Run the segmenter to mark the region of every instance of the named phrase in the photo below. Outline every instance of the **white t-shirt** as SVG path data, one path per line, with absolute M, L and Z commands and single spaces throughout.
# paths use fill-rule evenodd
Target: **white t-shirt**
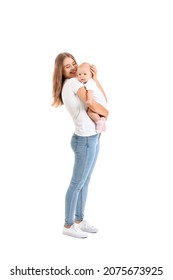
M 88 82 L 84 84 L 85 88 L 88 90 L 93 90 L 93 96 L 94 100 L 101 104 L 105 107 L 106 107 L 107 103 L 105 98 L 103 94 L 99 88 L 98 87 L 95 81 L 91 78 Z
M 95 126 L 95 124 L 88 115 L 86 111 L 87 107 L 80 99 L 76 94 L 79 88 L 83 86 L 84 85 L 75 78 L 70 78 L 72 79 L 66 79 L 63 86 L 62 93 L 62 99 L 65 106 L 72 118 L 75 126 L 75 130 L 74 133 L 80 136 L 89 136 L 97 134 Z

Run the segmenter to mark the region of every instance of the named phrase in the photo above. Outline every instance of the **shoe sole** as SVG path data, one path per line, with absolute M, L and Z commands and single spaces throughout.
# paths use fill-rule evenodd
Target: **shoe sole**
M 75 236 L 64 233 L 62 234 L 70 237 L 81 239 L 84 239 L 88 237 L 89 236 L 82 236 L 84 237 L 79 236 Z

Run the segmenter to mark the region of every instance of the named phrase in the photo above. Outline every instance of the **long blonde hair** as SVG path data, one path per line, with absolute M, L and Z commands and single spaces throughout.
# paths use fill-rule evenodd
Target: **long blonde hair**
M 52 81 L 53 85 L 52 92 L 52 97 L 53 101 L 51 105 L 57 107 L 63 105 L 62 94 L 61 96 L 63 84 L 65 80 L 65 78 L 63 74 L 63 62 L 66 57 L 70 57 L 71 58 L 76 62 L 75 58 L 71 54 L 67 52 L 63 52 L 58 55 L 55 60 L 54 68 Z

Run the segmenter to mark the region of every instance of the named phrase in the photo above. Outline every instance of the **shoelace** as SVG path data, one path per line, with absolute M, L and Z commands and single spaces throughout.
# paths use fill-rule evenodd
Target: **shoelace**
M 94 227 L 90 225 L 87 221 L 83 221 L 84 226 L 86 229 L 88 228 L 92 228 Z
M 78 225 L 79 224 L 74 224 L 74 228 L 77 232 L 81 232 L 81 230 Z

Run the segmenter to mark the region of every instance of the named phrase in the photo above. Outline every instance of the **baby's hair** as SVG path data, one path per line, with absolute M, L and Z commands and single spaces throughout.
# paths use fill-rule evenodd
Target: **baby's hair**
M 87 65 L 91 66 L 90 65 L 88 62 L 84 62 L 79 65 L 79 66 L 83 66 Z

